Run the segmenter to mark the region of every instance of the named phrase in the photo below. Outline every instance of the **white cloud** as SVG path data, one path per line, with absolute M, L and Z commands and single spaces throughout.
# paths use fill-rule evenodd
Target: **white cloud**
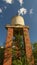
M 0 8 L 0 13 L 2 13 L 2 8 Z
M 12 4 L 13 2 L 13 0 L 2 0 L 9 4 Z
M 22 6 L 23 2 L 23 0 L 18 0 L 21 6 Z
M 23 14 L 21 15 L 25 15 L 27 13 L 27 9 L 23 8 L 22 8 L 18 10 L 18 15 Z
M 29 14 L 33 14 L 33 9 L 30 9 Z

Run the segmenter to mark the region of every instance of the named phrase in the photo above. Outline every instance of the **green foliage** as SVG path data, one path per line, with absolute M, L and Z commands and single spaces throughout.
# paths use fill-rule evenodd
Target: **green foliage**
M 12 65 L 28 65 L 26 61 L 26 57 L 24 56 L 25 57 L 20 57 L 18 58 L 14 57 L 12 61 Z
M 20 50 L 21 54 L 21 56 L 20 57 L 16 57 L 16 47 L 15 50 L 14 48 L 12 52 L 14 56 L 13 56 L 12 60 L 13 58 L 12 65 L 28 65 L 26 61 L 26 59 L 24 47 L 23 39 L 21 35 L 20 36 L 20 32 L 18 35 L 15 35 L 15 41 L 17 41 L 19 50 Z
M 37 65 L 37 43 L 34 43 L 33 46 L 33 56 L 34 54 L 35 65 Z
M 21 61 L 18 59 L 14 60 L 13 59 L 12 65 L 22 65 L 22 61 Z
M 19 46 L 20 49 L 22 45 L 22 38 L 20 34 L 20 33 L 17 35 L 15 35 L 15 39 L 17 42 Z
M 4 64 L 3 63 L 4 55 L 4 49 L 2 48 L 0 48 L 0 65 Z

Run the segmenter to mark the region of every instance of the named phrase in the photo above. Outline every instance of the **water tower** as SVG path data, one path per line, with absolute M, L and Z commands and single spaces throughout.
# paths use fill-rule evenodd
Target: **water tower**
M 11 24 L 6 25 L 7 32 L 6 45 L 5 46 L 4 59 L 3 65 L 12 65 L 12 52 L 9 50 L 12 50 L 13 41 L 13 37 L 16 33 L 17 35 L 19 31 L 22 36 L 23 34 L 23 39 L 25 47 L 26 54 L 27 60 L 29 64 L 30 65 L 34 65 L 34 60 L 32 52 L 32 49 L 30 41 L 29 33 L 28 29 L 29 31 L 29 26 L 26 26 L 25 23 L 24 18 L 22 16 L 16 15 L 18 16 L 14 16 L 11 21 Z M 19 44 L 19 43 L 18 42 L 18 44 Z

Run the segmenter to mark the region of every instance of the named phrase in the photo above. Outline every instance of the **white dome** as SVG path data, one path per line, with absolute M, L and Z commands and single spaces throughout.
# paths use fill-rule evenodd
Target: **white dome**
M 15 16 L 12 18 L 11 25 L 24 25 L 24 20 L 22 16 Z

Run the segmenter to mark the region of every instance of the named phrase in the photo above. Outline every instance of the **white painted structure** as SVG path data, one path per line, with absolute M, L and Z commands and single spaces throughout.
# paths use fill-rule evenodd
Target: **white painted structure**
M 22 16 L 16 15 L 18 16 L 14 16 L 11 21 L 11 25 L 16 25 L 14 26 L 19 25 L 23 25 L 24 27 L 24 18 Z

